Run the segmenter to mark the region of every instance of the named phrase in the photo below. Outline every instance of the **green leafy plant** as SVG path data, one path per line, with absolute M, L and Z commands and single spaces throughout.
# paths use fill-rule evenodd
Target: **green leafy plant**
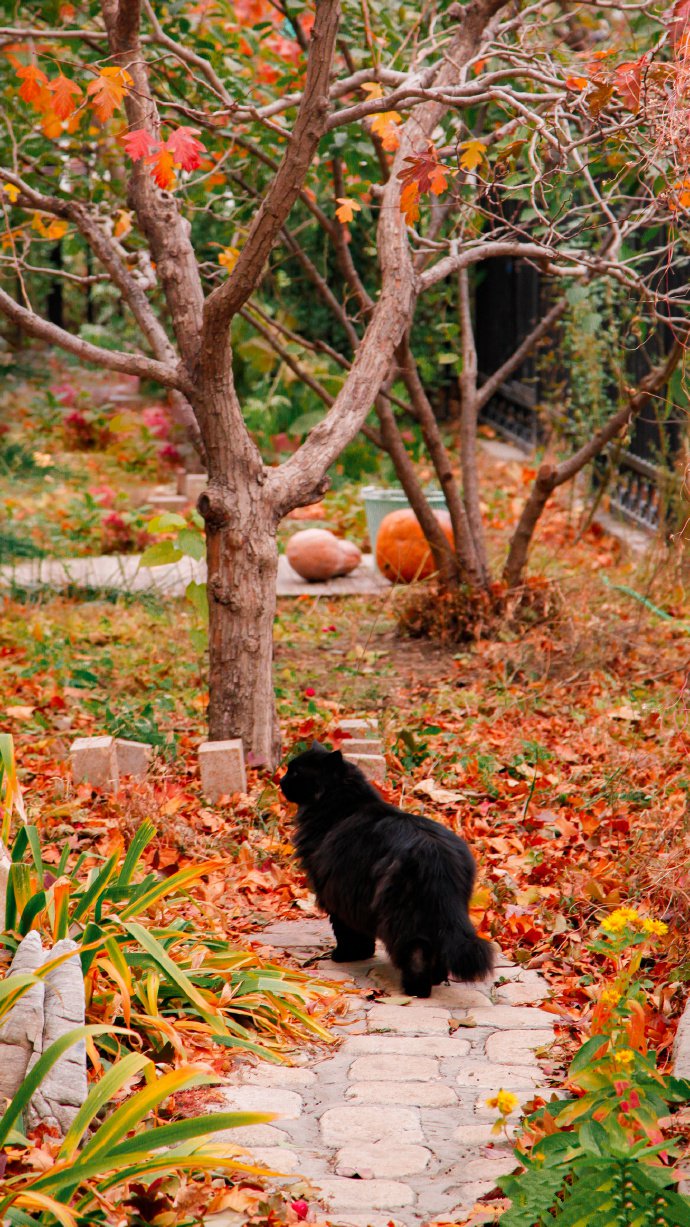
M 658 1071 L 655 1054 L 647 1049 L 646 1035 L 648 982 L 638 977 L 646 946 L 667 931 L 663 922 L 642 918 L 634 908 L 620 908 L 605 919 L 592 949 L 614 968 L 613 981 L 601 990 L 592 1016 L 592 1033 L 571 1062 L 567 1083 L 575 1098 L 545 1105 L 527 1119 L 515 1153 L 524 1170 L 498 1181 L 513 1205 L 500 1219 L 504 1227 L 545 1227 L 555 1221 L 563 1227 L 677 1227 L 690 1226 L 690 1199 L 677 1191 L 679 1144 L 665 1137 L 661 1124 L 671 1105 L 690 1100 L 690 1084 Z
M 121 1223 L 121 1208 L 131 1182 L 147 1185 L 165 1175 L 179 1186 L 183 1173 L 256 1171 L 228 1153 L 228 1146 L 199 1146 L 197 1141 L 223 1129 L 266 1122 L 274 1118 L 272 1114 L 220 1112 L 159 1124 L 158 1119 L 171 1095 L 197 1087 L 218 1085 L 221 1079 L 188 1065 L 160 1074 L 151 1060 L 139 1053 L 130 1053 L 111 1066 L 91 1087 L 64 1139 L 43 1138 L 42 1148 L 46 1162 L 37 1168 L 29 1159 L 33 1146 L 18 1127 L 34 1093 L 57 1060 L 76 1042 L 114 1029 L 92 1025 L 75 1028 L 53 1043 L 38 1059 L 0 1119 L 0 1148 L 7 1147 L 7 1164 L 0 1193 L 0 1217 L 3 1223 L 21 1225 L 56 1221 L 66 1227 L 92 1227 L 93 1223 Z M 144 1084 L 119 1103 L 133 1081 Z M 165 1222 L 180 1222 L 179 1214 L 171 1214 Z
M 195 509 L 191 514 L 191 524 L 183 517 L 174 513 L 164 513 L 153 518 L 148 525 L 148 530 L 152 535 L 167 534 L 163 539 L 155 542 L 146 549 L 140 559 L 140 566 L 154 567 L 174 563 L 186 556 L 199 562 L 205 555 L 205 542 L 202 518 Z M 206 584 L 191 579 L 185 588 L 185 596 L 197 614 L 198 625 L 190 630 L 190 636 L 195 647 L 200 651 L 205 651 L 208 641 L 208 601 Z
M 138 829 L 122 862 L 117 851 L 85 875 L 83 855 L 70 867 L 67 847 L 57 867 L 43 861 L 38 830 L 32 825 L 22 825 L 13 844 L 6 905 L 4 944 L 12 951 L 23 935 L 36 928 L 54 941 L 67 936 L 79 943 L 89 1015 L 96 1020 L 131 1028 L 152 1054 L 159 1054 L 171 1049 L 183 1060 L 193 1039 L 203 1034 L 222 1046 L 247 1050 L 270 1060 L 280 1060 L 285 1039 L 309 1032 L 328 1042 L 331 1037 L 308 1008 L 331 992 L 326 985 L 314 984 L 302 973 L 265 965 L 256 955 L 236 949 L 219 935 L 199 936 L 183 913 L 190 887 L 225 864 L 220 859 L 189 866 L 164 879 L 151 872 L 140 877 L 143 853 L 156 832 L 147 820 Z M 106 1036 L 98 1042 L 114 1057 L 121 1042 Z M 151 924 L 151 917 L 164 915 L 165 924 Z

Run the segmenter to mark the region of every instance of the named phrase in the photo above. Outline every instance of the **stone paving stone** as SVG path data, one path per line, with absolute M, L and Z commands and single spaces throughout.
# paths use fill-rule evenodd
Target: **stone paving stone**
M 464 1038 L 457 1038 L 458 1032 L 451 1036 L 375 1034 L 354 1037 L 348 1040 L 346 1046 L 347 1052 L 409 1055 L 410 1056 L 427 1055 L 441 1058 L 452 1057 L 465 1057 L 470 1051 L 470 1041 Z
M 475 1060 L 461 1063 L 461 1068 L 454 1078 L 458 1087 L 469 1088 L 473 1087 L 498 1089 L 508 1086 L 512 1091 L 516 1088 L 526 1089 L 545 1085 L 546 1078 L 539 1068 L 528 1065 L 509 1065 L 494 1063 L 487 1060 Z
M 382 1081 L 352 1084 L 346 1091 L 347 1098 L 358 1102 L 408 1104 L 419 1106 L 443 1107 L 457 1104 L 457 1096 L 454 1090 L 440 1082 L 399 1082 Z
M 285 1119 L 295 1119 L 300 1116 L 303 1101 L 300 1095 L 292 1091 L 261 1086 L 221 1087 L 218 1092 L 224 1104 L 218 1110 L 233 1111 L 273 1112 Z
M 305 1156 L 304 1152 L 298 1152 L 282 1146 L 267 1146 L 265 1147 L 252 1147 L 251 1161 L 269 1168 L 274 1172 L 289 1174 L 300 1170 L 300 1166 L 304 1166 Z
M 331 1211 L 367 1209 L 375 1210 L 410 1206 L 414 1204 L 415 1196 L 411 1188 L 405 1183 L 390 1180 L 374 1179 L 364 1181 L 335 1176 L 319 1180 L 319 1187 L 322 1196 L 328 1200 Z
M 289 1143 L 288 1134 L 272 1125 L 262 1124 L 251 1126 L 246 1126 L 219 1130 L 208 1136 L 209 1140 L 215 1144 L 229 1144 L 244 1147 L 265 1146 L 277 1147 L 283 1143 Z M 225 1106 L 216 1108 L 218 1110 L 225 1110 Z
M 438 1079 L 439 1075 L 438 1062 L 429 1056 L 416 1056 L 396 1054 L 390 1055 L 377 1054 L 357 1058 L 349 1069 L 349 1080 L 360 1082 L 389 1080 L 396 1081 L 420 1081 Z
M 334 945 L 334 938 L 332 929 L 328 920 L 318 918 L 311 918 L 300 921 L 283 921 L 269 926 L 260 931 L 257 935 L 263 943 L 280 948 L 288 948 L 298 950 L 305 947 Z M 317 968 L 314 974 L 318 974 Z
M 466 1159 L 446 1174 L 454 1181 L 463 1184 L 477 1181 L 488 1182 L 493 1186 L 501 1175 L 507 1174 L 515 1170 L 518 1165 L 518 1161 L 512 1151 L 497 1151 L 493 1155 Z
M 369 1013 L 368 1024 L 370 1032 L 393 1031 L 399 1034 L 430 1035 L 435 1034 L 447 1036 L 450 1016 L 447 1010 L 417 1009 L 413 1004 L 409 1006 L 396 1006 L 374 1005 Z
M 496 1149 L 504 1150 L 508 1145 L 507 1141 L 499 1135 L 493 1135 L 492 1130 L 492 1125 L 489 1121 L 485 1123 L 467 1124 L 458 1126 L 452 1133 L 452 1140 L 462 1147 L 472 1147 L 475 1151 L 480 1147 L 492 1144 Z M 509 1121 L 505 1129 L 510 1136 L 514 1133 L 516 1126 Z
M 546 999 L 549 994 L 549 987 L 537 972 L 524 971 L 519 977 L 511 980 L 507 983 L 496 987 L 496 998 L 498 1002 L 510 1005 L 529 1005 Z
M 250 1069 L 243 1075 L 243 1083 L 271 1087 L 282 1087 L 287 1088 L 306 1087 L 314 1084 L 318 1076 L 311 1070 L 295 1067 L 286 1067 L 264 1064 Z
M 363 1179 L 374 1177 L 393 1179 L 416 1174 L 425 1170 L 432 1159 L 432 1153 L 428 1148 L 417 1145 L 392 1145 L 387 1141 L 368 1144 L 349 1145 L 337 1152 L 335 1169 L 336 1175 L 351 1177 L 356 1175 Z
M 423 1143 L 423 1138 L 418 1110 L 411 1107 L 388 1107 L 380 1105 L 345 1104 L 325 1111 L 319 1120 L 323 1143 L 327 1146 L 339 1147 L 354 1142 L 373 1142 L 385 1140 L 390 1144 Z
M 386 1215 L 354 1214 L 347 1212 L 338 1214 L 337 1227 L 410 1227 L 410 1221 L 404 1224 L 398 1219 L 391 1218 L 390 1214 Z M 208 1227 L 212 1227 L 210 1218 Z
M 482 1008 L 473 1008 L 470 1012 L 477 1026 L 488 1026 L 493 1030 L 508 1029 L 512 1030 L 534 1028 L 546 1029 L 555 1025 L 554 1017 L 537 1008 L 530 1008 L 526 1006 L 500 1005 L 486 1005 Z
M 348 760 L 358 767 L 365 775 L 368 780 L 377 783 L 381 783 L 385 780 L 387 768 L 384 755 L 374 753 L 366 754 L 347 754 Z
M 521 1064 L 536 1064 L 535 1049 L 547 1046 L 553 1042 L 553 1030 L 537 1029 L 524 1031 L 512 1030 L 498 1031 L 490 1035 L 486 1041 L 486 1055 L 489 1061 L 508 1065 Z

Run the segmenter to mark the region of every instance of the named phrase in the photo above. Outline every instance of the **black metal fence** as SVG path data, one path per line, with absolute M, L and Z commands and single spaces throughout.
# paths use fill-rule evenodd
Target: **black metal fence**
M 596 485 L 605 482 L 612 510 L 642 528 L 655 532 L 668 517 L 668 507 L 679 484 L 675 471 L 682 444 L 683 418 L 665 416 L 652 403 L 636 418 L 628 449 L 613 444 L 594 467 L 593 480 Z M 489 377 L 510 356 L 536 323 L 541 313 L 539 276 L 537 270 L 508 259 L 486 262 L 475 292 L 475 319 L 478 365 L 483 378 Z M 545 438 L 544 424 L 537 411 L 540 393 L 536 364 L 532 356 L 504 383 L 483 409 L 481 419 L 528 454 Z

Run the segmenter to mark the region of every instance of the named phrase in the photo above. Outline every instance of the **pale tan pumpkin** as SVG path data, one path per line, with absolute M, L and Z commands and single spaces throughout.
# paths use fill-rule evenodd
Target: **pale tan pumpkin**
M 327 529 L 307 529 L 296 533 L 290 539 L 286 548 L 286 555 L 291 567 L 303 578 L 309 581 L 321 581 L 347 574 L 358 566 L 361 561 L 361 551 L 352 543 L 338 538 Z

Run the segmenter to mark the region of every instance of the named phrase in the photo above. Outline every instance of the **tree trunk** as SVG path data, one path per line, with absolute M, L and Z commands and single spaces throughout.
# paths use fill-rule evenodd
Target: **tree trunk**
M 276 766 L 280 756 L 280 736 L 275 712 L 272 669 L 273 641 L 278 560 L 275 519 L 270 503 L 250 476 L 237 502 L 228 487 L 213 481 L 198 503 L 206 524 L 209 620 L 209 739 L 241 738 L 247 759 L 254 765 Z

